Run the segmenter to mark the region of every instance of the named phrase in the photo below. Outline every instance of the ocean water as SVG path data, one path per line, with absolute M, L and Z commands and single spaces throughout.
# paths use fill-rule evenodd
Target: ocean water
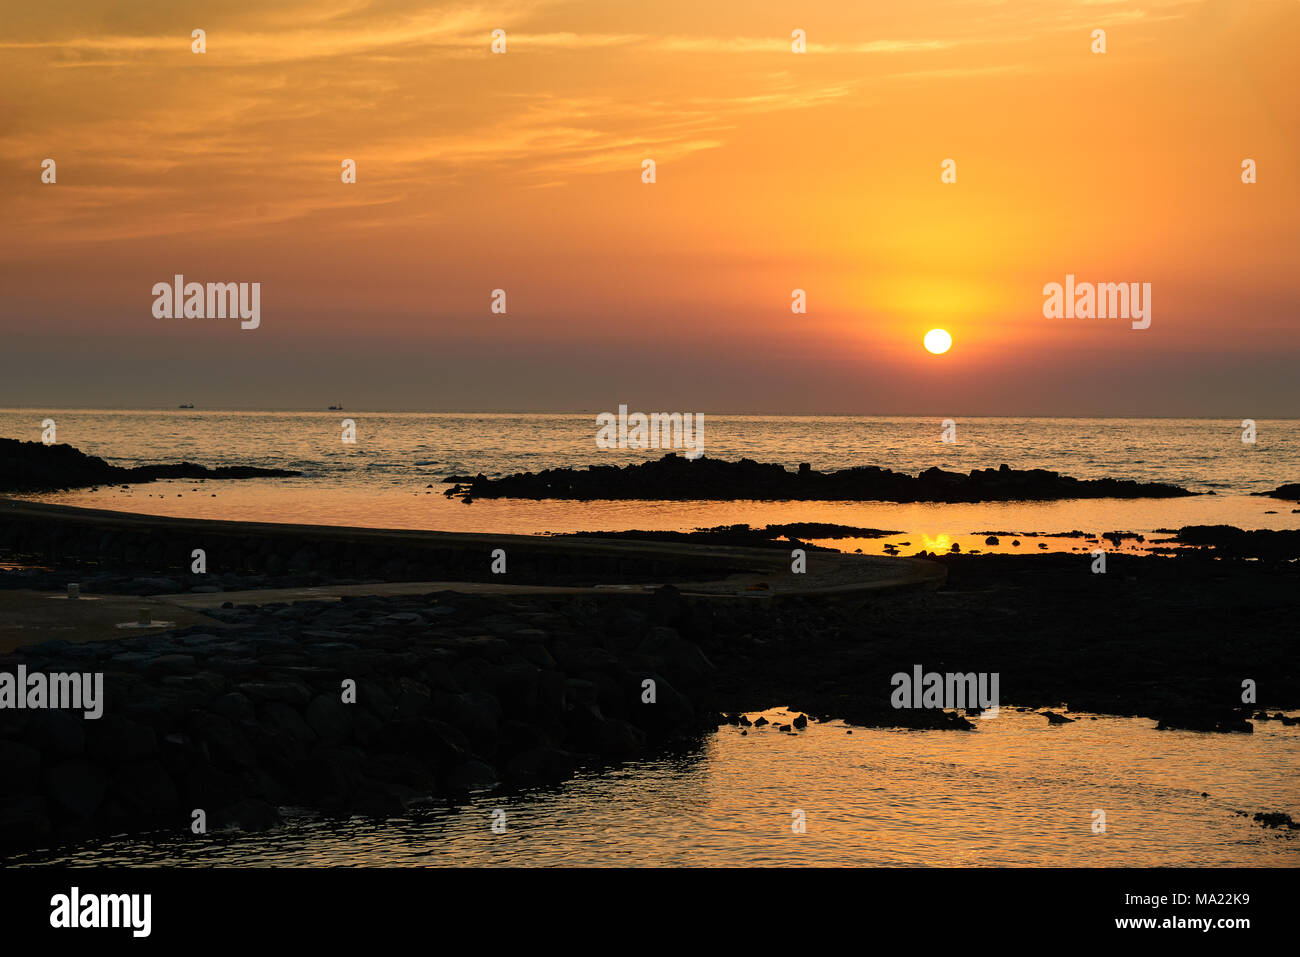
M 1300 832 L 1268 830 L 1235 812 L 1283 811 L 1300 820 L 1300 729 L 1259 722 L 1253 736 L 1156 731 L 1149 720 L 1101 716 L 1058 727 L 1008 708 L 970 734 L 850 729 L 838 722 L 814 724 L 798 735 L 724 727 L 690 751 L 584 774 L 556 788 L 513 794 L 478 794 L 458 806 L 416 809 L 404 819 L 336 821 L 292 811 L 285 826 L 266 834 L 223 834 L 194 839 L 185 832 L 113 838 L 19 855 L 12 864 L 353 865 L 861 864 L 866 865 L 1300 865 Z M 23 497 L 92 507 L 192 517 L 526 534 L 639 528 L 686 530 L 723 524 L 813 521 L 898 530 L 890 537 L 819 542 L 848 550 L 969 551 L 1086 550 L 1085 540 L 1048 535 L 984 544 L 988 532 L 1135 531 L 1159 540 L 1161 528 L 1221 523 L 1250 528 L 1300 528 L 1295 504 L 1249 495 L 1300 479 L 1300 420 L 1258 421 L 1258 442 L 1242 444 L 1240 421 L 1154 419 L 957 419 L 957 444 L 942 443 L 938 418 L 706 416 L 705 454 L 819 468 L 880 465 L 915 474 L 924 468 L 1043 467 L 1081 478 L 1111 477 L 1170 482 L 1213 494 L 1173 500 L 1099 500 L 951 505 L 856 502 L 550 502 L 481 500 L 469 505 L 443 497 L 445 476 L 640 461 L 662 453 L 596 449 L 594 415 L 52 410 L 0 410 L 0 436 L 36 440 L 46 417 L 56 420 L 58 440 L 122 465 L 189 460 L 212 466 L 249 465 L 302 470 L 299 478 L 234 482 L 171 482 Z M 339 441 L 344 416 L 356 422 L 357 444 Z M 491 832 L 492 811 L 507 812 L 506 833 Z M 791 831 L 795 810 L 806 812 L 806 834 Z M 1106 833 L 1091 831 L 1095 810 L 1106 811 Z
M 558 787 L 511 794 L 478 793 L 455 807 L 428 807 L 391 821 L 326 819 L 298 812 L 271 833 L 190 835 L 185 829 L 145 837 L 119 837 L 18 855 L 11 865 L 58 863 L 86 866 L 725 866 L 1300 866 L 1300 832 L 1264 828 L 1250 818 L 1258 811 L 1283 811 L 1300 818 L 1300 728 L 1259 721 L 1252 736 L 1156 730 L 1151 720 L 1077 714 L 1075 723 L 1053 727 L 1039 714 L 1003 708 L 996 718 L 976 721 L 976 732 L 852 729 L 838 721 L 811 724 L 800 734 L 725 726 L 690 751 L 578 776 Z M 493 832 L 494 812 L 505 811 L 505 831 Z M 782 708 L 765 714 L 790 721 Z
M 965 550 L 1014 550 L 1008 541 L 995 549 L 984 544 L 985 532 L 1133 531 L 1145 534 L 1189 524 L 1232 524 L 1246 528 L 1300 528 L 1294 504 L 1249 495 L 1300 479 L 1300 420 L 1258 420 L 1256 443 L 1243 443 L 1241 421 L 1198 419 L 957 419 L 957 442 L 943 443 L 938 418 L 705 416 L 705 454 L 827 469 L 874 464 L 914 474 L 931 466 L 960 471 L 986 467 L 1047 468 L 1080 478 L 1110 477 L 1169 482 L 1212 495 L 1170 500 L 1105 500 L 957 505 L 839 502 L 551 502 L 480 500 L 468 505 L 444 497 L 442 480 L 452 474 L 500 475 L 545 468 L 627 463 L 660 457 L 660 451 L 598 450 L 594 414 L 502 414 L 160 410 L 0 410 L 0 436 L 38 440 L 43 419 L 54 418 L 58 439 L 121 466 L 187 460 L 209 465 L 250 465 L 301 470 L 300 478 L 217 483 L 172 482 L 30 497 L 98 508 L 208 518 L 526 534 L 639 528 L 684 530 L 733 523 L 830 522 L 899 531 L 889 538 L 826 542 L 847 550 L 947 551 L 955 542 Z M 356 422 L 356 444 L 341 442 L 343 418 Z M 1078 539 L 1048 539 L 1051 549 L 1085 549 Z

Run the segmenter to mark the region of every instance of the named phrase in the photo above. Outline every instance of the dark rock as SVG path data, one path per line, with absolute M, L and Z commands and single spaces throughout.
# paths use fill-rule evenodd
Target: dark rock
M 45 799 L 35 794 L 6 795 L 0 792 L 0 846 L 22 844 L 43 841 L 51 834 L 52 828 Z
M 204 748 L 218 766 L 233 770 L 254 767 L 257 763 L 256 751 L 246 736 L 225 717 L 207 712 L 197 712 L 190 718 L 189 729 L 195 742 Z
M 309 745 L 317 741 L 317 734 L 293 706 L 281 701 L 272 701 L 262 706 L 259 710 L 263 725 L 269 730 L 274 731 L 279 730 L 285 732 L 293 740 L 302 745 Z
M 245 799 L 218 811 L 209 822 L 219 828 L 235 828 L 247 832 L 261 832 L 269 830 L 280 823 L 280 816 L 276 808 L 267 802 L 255 799 Z
M 217 698 L 211 705 L 211 711 L 233 722 L 239 722 L 253 719 L 255 713 L 253 703 L 247 696 L 239 692 L 230 692 Z
M 594 466 L 584 470 L 565 468 L 488 479 L 482 475 L 455 484 L 446 494 L 479 498 L 665 500 L 809 500 L 921 502 L 1038 501 L 1077 498 L 1182 497 L 1195 493 L 1168 484 L 1112 479 L 1079 480 L 1048 470 L 976 469 L 967 475 L 931 468 L 914 477 L 874 466 L 843 469 L 829 473 L 809 470 L 792 473 L 779 464 L 762 464 L 749 459 L 732 462 L 704 457 L 691 461 L 672 453 L 658 460 L 616 467 Z M 676 620 L 657 616 L 657 622 L 672 624 Z
M 99 808 L 107 789 L 107 779 L 102 770 L 86 761 L 70 761 L 51 767 L 45 774 L 45 792 L 53 805 L 80 819 L 90 819 Z
M 557 781 L 570 776 L 580 763 L 576 755 L 560 749 L 542 747 L 523 752 L 512 758 L 506 769 L 507 778 L 515 783 L 524 784 L 533 784 Z
M 443 776 L 443 784 L 450 793 L 466 793 L 490 790 L 498 783 L 497 773 L 491 766 L 481 761 L 471 760 L 452 769 Z
M 296 708 L 305 707 L 314 696 L 310 687 L 299 681 L 254 681 L 240 684 L 238 690 L 255 702 L 282 702 Z
M 131 812 L 148 816 L 157 816 L 174 810 L 178 805 L 178 794 L 175 785 L 161 764 L 155 760 L 124 764 L 113 773 L 110 783 L 110 794 Z
M 26 732 L 27 742 L 43 754 L 53 757 L 78 757 L 84 752 L 85 736 L 82 720 L 58 709 L 48 709 L 33 712 L 28 722 Z
M 1253 817 L 1254 821 L 1266 827 L 1293 829 L 1300 829 L 1300 824 L 1293 821 L 1289 814 L 1282 812 L 1258 812 Z
M 33 793 L 39 791 L 40 783 L 41 751 L 19 742 L 0 739 L 0 794 Z
M 304 713 L 307 723 L 323 742 L 330 744 L 338 744 L 347 740 L 351 735 L 354 713 L 357 709 L 356 705 L 344 704 L 339 695 L 321 694 L 312 699 Z
M 0 439 L 0 492 L 36 492 L 88 487 L 99 485 L 148 482 L 161 478 L 235 479 L 257 477 L 290 477 L 301 473 L 275 469 L 263 469 L 243 466 L 210 468 L 190 463 L 171 465 L 150 465 L 131 468 L 113 467 L 100 458 L 88 455 L 66 444 L 45 445 L 36 441 L 22 442 L 12 439 Z
M 152 728 L 117 714 L 106 714 L 101 718 L 87 723 L 86 746 L 87 754 L 102 765 L 114 765 L 143 760 L 154 756 L 158 749 L 157 736 Z

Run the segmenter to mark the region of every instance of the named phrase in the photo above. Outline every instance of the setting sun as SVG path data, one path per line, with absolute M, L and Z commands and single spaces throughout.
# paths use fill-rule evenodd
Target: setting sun
M 923 341 L 926 349 L 931 353 L 936 355 L 946 353 L 952 345 L 952 336 L 944 329 L 933 329 L 926 333 Z

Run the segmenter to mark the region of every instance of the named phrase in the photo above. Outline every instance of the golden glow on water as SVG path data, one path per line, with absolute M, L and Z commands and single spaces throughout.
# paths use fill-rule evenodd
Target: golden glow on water
M 1264 829 L 1235 811 L 1283 811 L 1299 817 L 1300 728 L 1259 721 L 1252 736 L 1156 730 L 1151 720 L 1081 715 L 1071 724 L 1053 727 L 1038 713 L 1022 713 L 1004 705 L 996 718 L 975 721 L 975 732 L 848 729 L 841 722 L 813 723 L 802 733 L 725 726 L 687 754 L 631 763 L 601 774 L 585 774 L 557 788 L 510 795 L 478 795 L 456 809 L 428 809 L 386 824 L 357 819 L 339 824 L 302 818 L 271 834 L 213 835 L 198 855 L 188 835 L 160 839 L 95 841 L 60 853 L 20 857 L 15 863 L 309 866 L 315 864 L 426 866 L 783 865 L 1300 866 L 1300 833 Z M 495 836 L 488 827 L 493 809 L 507 810 L 507 831 Z M 1092 811 L 1105 809 L 1107 832 L 1092 833 Z M 806 815 L 806 834 L 792 832 L 792 811 Z M 767 712 L 769 718 L 790 719 L 784 712 Z
M 1094 536 L 1113 531 L 1144 533 L 1149 543 L 1169 536 L 1156 530 L 1199 524 L 1229 524 L 1247 528 L 1295 528 L 1300 523 L 1285 503 L 1240 494 L 1170 499 L 1105 499 L 994 503 L 778 502 L 545 501 L 477 499 L 470 505 L 443 497 L 444 485 L 432 475 L 405 488 L 322 485 L 310 478 L 229 482 L 166 481 L 137 486 L 17 497 L 92 508 L 194 518 L 511 534 L 636 530 L 684 530 L 745 523 L 754 527 L 795 522 L 817 522 L 899 531 L 885 538 L 813 539 L 817 544 L 852 552 L 887 554 L 891 545 L 902 555 L 948 552 L 955 542 L 963 553 L 1083 552 L 1097 546 L 1084 537 L 1057 537 L 1052 534 L 1078 530 Z M 1016 535 L 1000 535 L 997 546 L 985 543 L 989 531 L 1017 533 L 1021 545 L 1013 546 Z M 1119 550 L 1132 550 L 1137 544 L 1127 539 Z

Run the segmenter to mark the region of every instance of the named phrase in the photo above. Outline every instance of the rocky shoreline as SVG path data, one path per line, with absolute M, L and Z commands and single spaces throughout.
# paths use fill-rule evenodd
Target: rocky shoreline
M 0 493 L 36 493 L 106 485 L 146 483 L 161 479 L 232 480 L 265 477 L 289 477 L 301 475 L 298 471 L 240 466 L 208 467 L 187 462 L 172 464 L 147 465 L 130 468 L 110 465 L 99 457 L 90 456 L 71 446 L 0 438 Z
M 732 501 L 736 500 L 941 502 L 1040 501 L 1074 498 L 1173 498 L 1197 494 L 1179 486 L 1114 479 L 1081 480 L 1043 469 L 1014 470 L 1004 465 L 963 474 L 930 467 L 916 476 L 873 466 L 818 472 L 803 463 L 795 473 L 778 464 L 765 464 L 748 459 L 732 462 L 704 457 L 692 460 L 671 453 L 658 460 L 624 466 L 590 466 L 585 469 L 564 468 L 522 473 L 499 478 L 452 476 L 445 480 L 453 486 L 444 493 L 468 503 L 478 498 Z
M 201 809 L 210 828 L 262 829 L 277 823 L 279 806 L 312 807 L 339 814 L 394 815 L 413 804 L 495 786 L 523 787 L 558 781 L 584 766 L 631 758 L 718 725 L 705 707 L 711 662 L 671 626 L 682 606 L 670 588 L 633 609 L 627 602 L 513 602 L 454 593 L 215 609 L 212 626 L 84 644 L 50 641 L 0 656 L 0 672 L 104 673 L 104 705 L 99 720 L 60 710 L 0 710 L 0 845 L 68 840 L 104 832 L 187 826 Z
M 194 809 L 204 809 L 210 827 L 272 827 L 280 806 L 302 806 L 339 814 L 397 815 L 413 804 L 491 787 L 529 787 L 561 780 L 576 770 L 648 755 L 779 703 L 815 719 L 837 718 L 859 726 L 972 731 L 974 710 L 895 709 L 889 704 L 890 675 L 917 665 L 943 672 L 998 672 L 1002 699 L 1068 727 L 1071 711 L 1150 717 L 1160 728 L 1241 734 L 1300 705 L 1300 662 L 1291 625 L 1300 613 L 1300 570 L 1293 561 L 1246 561 L 1207 550 L 1175 558 L 1113 555 L 1107 575 L 1092 575 L 1076 555 L 944 557 L 949 582 L 939 590 L 881 593 L 837 601 L 809 598 L 757 601 L 688 596 L 667 585 L 653 593 L 540 597 L 442 593 L 214 608 L 211 625 L 82 644 L 49 641 L 0 657 L 0 671 L 104 672 L 105 717 L 89 721 L 65 712 L 0 710 L 0 764 L 12 770 L 0 784 L 0 843 L 62 841 L 112 830 L 188 827 Z M 1241 702 L 1242 679 L 1258 682 L 1258 702 Z M 347 681 L 355 681 L 355 701 L 345 702 Z M 654 703 L 645 701 L 646 680 L 654 682 Z

